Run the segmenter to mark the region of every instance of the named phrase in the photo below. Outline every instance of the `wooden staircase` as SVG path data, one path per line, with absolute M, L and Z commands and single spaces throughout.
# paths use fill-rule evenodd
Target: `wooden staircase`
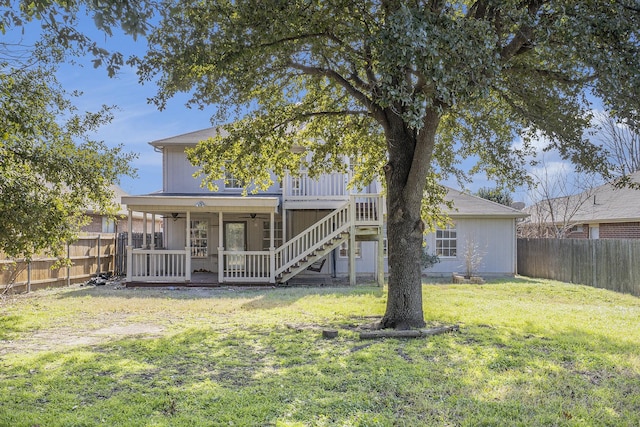
M 277 283 L 284 283 L 303 271 L 311 267 L 315 263 L 319 261 L 333 250 L 337 248 L 350 237 L 348 233 L 341 233 L 311 252 L 305 257 L 290 266 L 279 275 L 276 278 Z
M 381 198 L 370 196 L 359 202 L 354 196 L 350 200 L 278 248 L 275 253 L 275 278 L 277 283 L 284 283 L 311 266 L 349 239 L 352 232 L 362 240 L 372 240 L 382 234 L 382 219 Z

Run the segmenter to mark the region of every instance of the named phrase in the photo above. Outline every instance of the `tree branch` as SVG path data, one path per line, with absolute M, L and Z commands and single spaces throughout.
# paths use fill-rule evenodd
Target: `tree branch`
M 341 86 L 352 96 L 358 101 L 365 106 L 372 116 L 379 120 L 383 120 L 382 111 L 367 95 L 360 91 L 344 77 L 333 69 L 309 66 L 291 61 L 289 61 L 289 66 L 308 75 L 323 76 L 331 79 Z

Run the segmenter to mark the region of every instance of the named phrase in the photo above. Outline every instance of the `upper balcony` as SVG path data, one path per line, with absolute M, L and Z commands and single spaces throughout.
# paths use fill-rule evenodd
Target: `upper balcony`
M 350 195 L 360 193 L 360 192 L 348 189 L 347 185 L 350 179 L 349 174 L 341 173 L 324 174 L 317 178 L 313 179 L 305 172 L 301 172 L 300 176 L 296 176 L 286 175 L 282 182 L 282 198 L 285 209 L 332 209 L 339 206 L 349 199 Z M 365 188 L 362 192 L 369 194 L 375 194 L 379 193 L 378 186 L 374 183 Z

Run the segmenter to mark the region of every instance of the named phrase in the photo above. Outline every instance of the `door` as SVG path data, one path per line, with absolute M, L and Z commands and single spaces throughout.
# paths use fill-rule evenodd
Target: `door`
M 246 233 L 246 222 L 224 222 L 224 245 L 225 251 L 237 251 L 239 252 L 246 251 L 247 244 Z M 244 254 L 230 254 L 225 257 L 225 269 L 228 271 L 243 271 L 245 267 L 245 258 Z

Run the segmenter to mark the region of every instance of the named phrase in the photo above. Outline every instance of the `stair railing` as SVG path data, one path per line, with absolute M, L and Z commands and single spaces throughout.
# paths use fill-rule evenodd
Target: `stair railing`
M 275 250 L 275 261 L 276 265 L 275 272 L 276 276 L 302 260 L 321 247 L 342 233 L 348 231 L 350 224 L 350 216 L 351 202 L 347 202 L 339 208 L 334 211 L 306 229 Z

